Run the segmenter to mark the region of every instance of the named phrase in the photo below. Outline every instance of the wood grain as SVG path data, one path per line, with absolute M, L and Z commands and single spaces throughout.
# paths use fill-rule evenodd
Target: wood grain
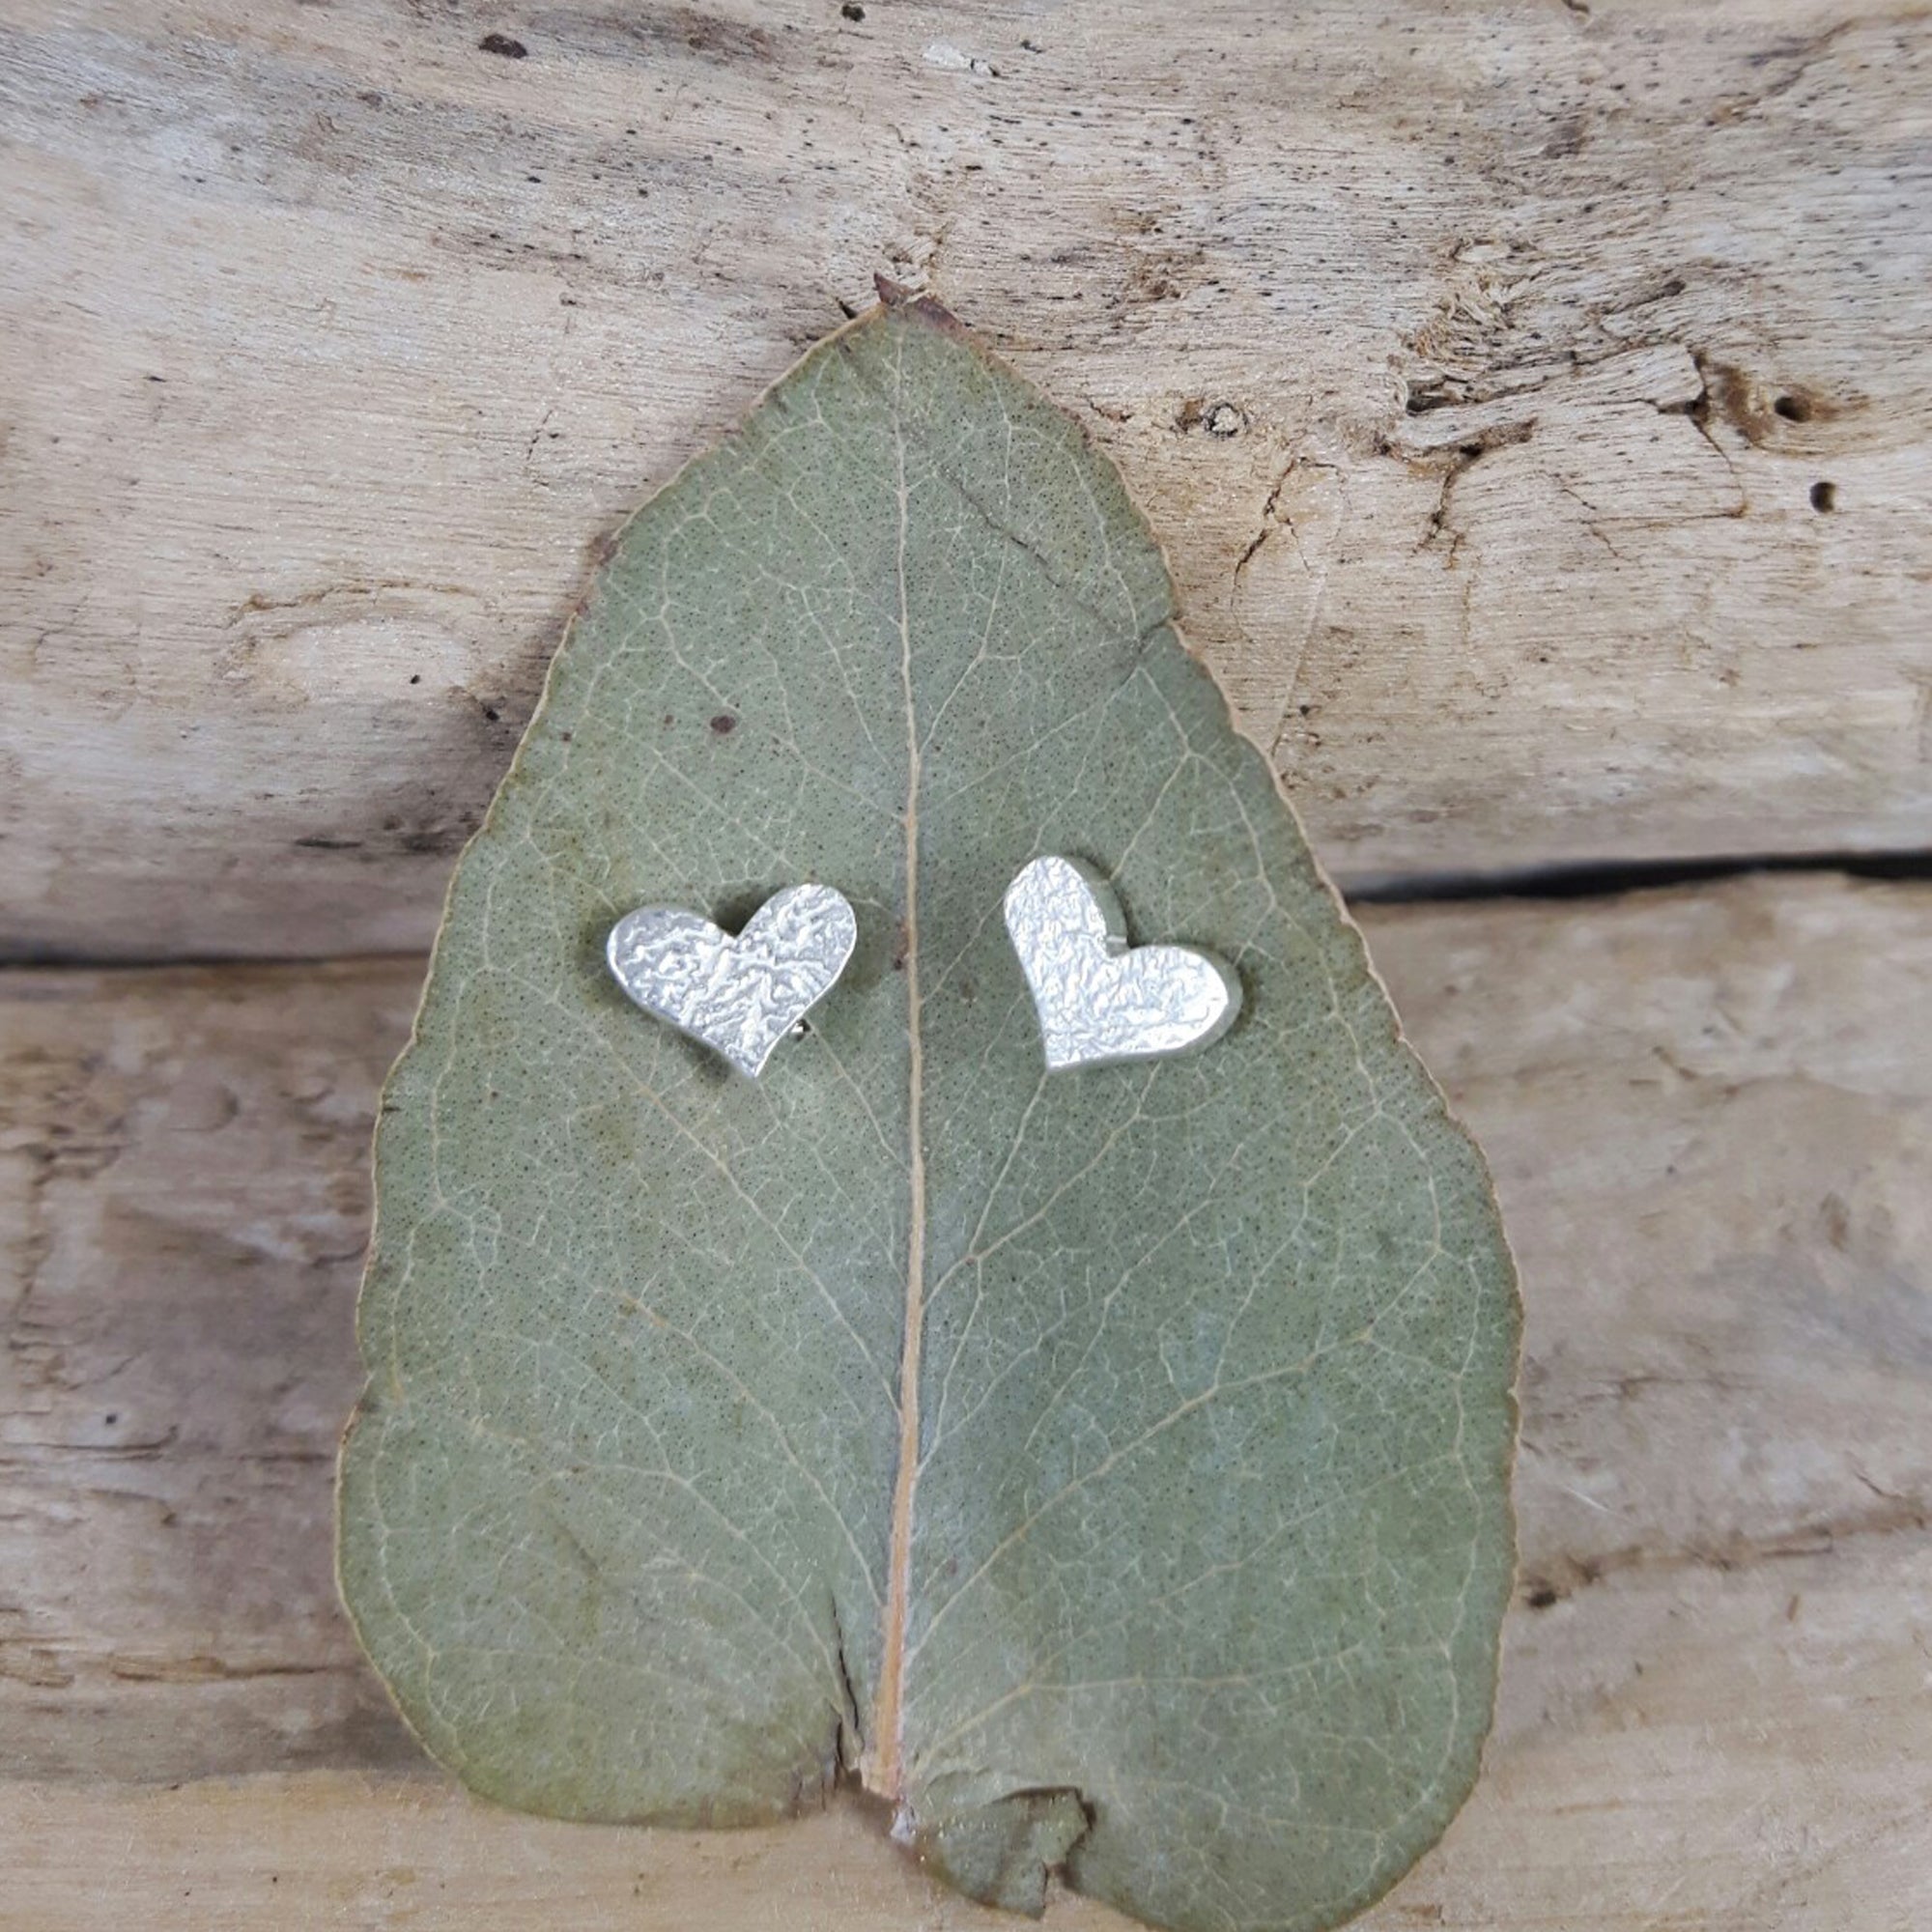
M 931 287 L 1092 428 L 1170 544 L 1191 630 L 1345 875 L 1743 851 L 1920 848 L 1932 839 L 1932 670 L 1922 616 L 1932 569 L 1932 384 L 1918 310 L 1932 273 L 1932 24 L 1916 5 L 1856 13 L 1838 0 L 1341 0 L 1262 14 L 1240 0 L 1167 8 L 724 0 L 569 5 L 0 0 L 5 465 L 0 489 L 0 949 L 18 956 L 317 955 L 424 945 L 449 865 L 505 764 L 598 538 L 888 273 Z
M 1420 1926 L 1897 1932 L 1932 1921 L 1932 1761 L 1925 1749 L 1932 1611 L 1932 890 L 1785 878 L 1602 901 L 1377 911 L 1369 936 L 1412 1034 L 1489 1149 L 1523 1270 L 1528 1324 L 1518 1492 L 1523 1556 L 1495 1733 L 1479 1791 L 1443 1844 L 1364 1922 L 1381 1932 Z M 559 1826 L 477 1805 L 420 1760 L 353 1650 L 329 1580 L 328 1487 L 334 1436 L 358 1378 L 348 1330 L 366 1204 L 363 1145 L 381 1071 L 405 1034 L 420 964 L 393 959 L 329 966 L 0 974 L 0 1286 L 9 1330 L 0 1381 L 0 1927 L 206 1929 L 291 1923 L 617 1927 L 986 1928 L 1003 1922 L 927 1886 L 855 1807 L 780 1833 L 683 1836 Z M 1047 1924 L 1094 1931 L 1124 1922 L 1061 1899 Z

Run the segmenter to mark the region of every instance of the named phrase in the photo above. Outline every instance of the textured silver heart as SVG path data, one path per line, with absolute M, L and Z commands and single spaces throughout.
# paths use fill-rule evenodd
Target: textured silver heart
M 1034 860 L 1016 876 L 1004 897 L 1005 920 L 1037 1008 L 1048 1069 L 1171 1056 L 1213 1041 L 1234 1023 L 1241 1002 L 1240 982 L 1229 967 L 1209 953 L 1174 944 L 1128 949 L 1119 901 L 1102 876 L 1079 862 L 1054 856 Z
M 746 1075 L 757 1078 L 774 1049 L 836 982 L 852 953 L 857 935 L 856 917 L 845 895 L 826 885 L 807 884 L 782 889 L 764 903 L 735 938 L 696 913 L 676 908 L 643 907 L 619 920 L 609 934 L 606 956 L 614 979 L 634 1002 L 716 1051 Z

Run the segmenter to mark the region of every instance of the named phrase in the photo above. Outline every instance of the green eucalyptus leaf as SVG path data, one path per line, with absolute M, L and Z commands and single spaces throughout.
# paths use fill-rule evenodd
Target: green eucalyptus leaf
M 377 1148 L 378 1225 L 359 1318 L 370 1380 L 344 1453 L 340 1567 L 364 1643 L 427 1747 L 481 1792 L 565 1817 L 724 1826 L 782 1817 L 851 1778 L 882 1794 L 929 1865 L 979 1898 L 1037 1911 L 1048 1874 L 1167 1928 L 1322 1927 L 1378 1895 L 1443 1830 L 1476 1775 L 1513 1560 L 1507 1484 L 1519 1317 L 1511 1266 L 1480 1157 L 1411 1054 L 1268 769 L 1178 638 L 1164 561 L 1109 464 L 934 305 L 895 302 L 829 339 L 627 526 L 553 670 L 543 705 L 455 881 L 413 1039 L 389 1083 Z M 1037 1022 L 999 909 L 1018 867 L 1046 852 L 1073 856 L 1114 882 L 1135 940 L 1210 947 L 1239 972 L 1245 1004 L 1227 1037 L 1188 1057 L 1043 1075 Z M 834 883 L 856 906 L 860 939 L 848 971 L 754 1084 L 625 1001 L 601 960 L 611 923 L 640 903 L 688 906 L 732 928 L 784 884 Z

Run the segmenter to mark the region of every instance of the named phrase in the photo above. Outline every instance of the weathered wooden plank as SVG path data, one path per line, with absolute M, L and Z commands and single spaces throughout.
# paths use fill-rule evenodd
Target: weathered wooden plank
M 727 1833 L 639 1833 L 558 1824 L 487 1807 L 429 1779 L 320 1772 L 166 1787 L 32 1787 L 15 1793 L 2 1831 L 21 1847 L 0 1905 L 0 1925 L 30 1932 L 94 1932 L 136 1918 L 145 1932 L 237 1932 L 288 1925 L 399 1926 L 510 1932 L 555 1926 L 584 1932 L 1010 1932 L 1027 1922 L 942 1892 L 887 1843 L 881 1831 L 846 1805 L 781 1830 Z M 1061 1899 L 1048 1921 L 1054 1932 L 1130 1932 L 1131 1921 L 1077 1899 Z
M 1533 1727 L 1498 1738 L 1484 1782 L 1442 1844 L 1358 1924 L 1361 1932 L 1919 1932 L 1932 1911 L 1923 1682 L 1932 1565 L 1922 1548 L 1851 1548 L 1776 1563 L 1762 1576 L 1617 1578 L 1573 1629 L 1511 1646 L 1511 1671 L 1541 1677 Z M 9 1863 L 0 1925 L 25 1932 L 202 1932 L 316 1922 L 499 1932 L 561 1923 L 591 1932 L 1010 1932 L 1015 1921 L 938 1889 L 888 1843 L 880 1821 L 845 1804 L 774 1832 L 685 1834 L 563 1825 L 489 1807 L 430 1776 L 334 1769 L 161 1785 L 0 1783 L 0 1844 Z M 1131 1920 L 1065 1893 L 1049 1906 L 1047 1932 L 1130 1932 Z
M 1528 1323 L 1519 1490 L 1523 1559 L 1495 1736 L 1478 1793 L 1444 1843 L 1367 1922 L 1387 1932 L 1417 1925 L 1885 1932 L 1932 1920 L 1932 1765 L 1923 1749 L 1932 1617 L 1932 891 L 1792 877 L 1601 902 L 1376 911 L 1370 939 L 1410 1028 L 1490 1150 L 1523 1269 Z M 384 960 L 337 967 L 0 974 L 0 1221 L 9 1348 L 0 1361 L 0 1925 L 207 1927 L 324 1919 L 507 1928 L 569 1914 L 581 1927 L 991 1927 L 905 1870 L 872 1821 L 839 1812 L 791 1833 L 694 1838 L 554 1826 L 469 1804 L 419 1760 L 355 1655 L 328 1577 L 328 1462 L 356 1380 L 348 1328 L 366 1202 L 363 1142 L 381 1070 L 404 1034 L 419 967 Z M 1118 1923 L 1064 1901 L 1049 1925 Z
M 328 1505 L 336 1441 L 360 1382 L 350 1325 L 368 1213 L 367 1149 L 380 1077 L 406 1036 L 420 962 L 281 972 L 0 976 L 0 1297 L 8 1343 L 0 1361 L 0 1761 L 15 1776 L 162 1778 L 315 1763 L 412 1761 L 412 1747 L 363 1665 L 334 1599 Z
M 1165 9 L 787 0 L 546 8 L 2 0 L 7 273 L 0 277 L 0 387 L 10 416 L 0 608 L 0 947 L 106 956 L 383 950 L 425 943 L 451 856 L 495 785 L 601 531 L 718 433 L 882 270 L 930 285 L 1091 426 L 1170 543 L 1192 631 L 1343 873 L 1491 867 L 1572 859 L 1932 844 L 1932 670 L 1922 622 L 1932 554 L 1932 388 L 1918 312 L 1932 271 L 1931 24 L 1916 7 L 1860 14 L 1839 0 L 1333 1 L 1261 13 L 1237 0 Z

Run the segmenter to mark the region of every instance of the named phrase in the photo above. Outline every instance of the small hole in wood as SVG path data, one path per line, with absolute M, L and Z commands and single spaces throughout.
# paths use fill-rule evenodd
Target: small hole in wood
M 1810 420 L 1813 412 L 1810 403 L 1801 395 L 1781 394 L 1773 403 L 1774 413 L 1786 420 L 1801 423 Z
M 1809 501 L 1815 512 L 1830 513 L 1836 508 L 1836 489 L 1833 482 L 1822 479 L 1813 483 L 1809 492 Z

